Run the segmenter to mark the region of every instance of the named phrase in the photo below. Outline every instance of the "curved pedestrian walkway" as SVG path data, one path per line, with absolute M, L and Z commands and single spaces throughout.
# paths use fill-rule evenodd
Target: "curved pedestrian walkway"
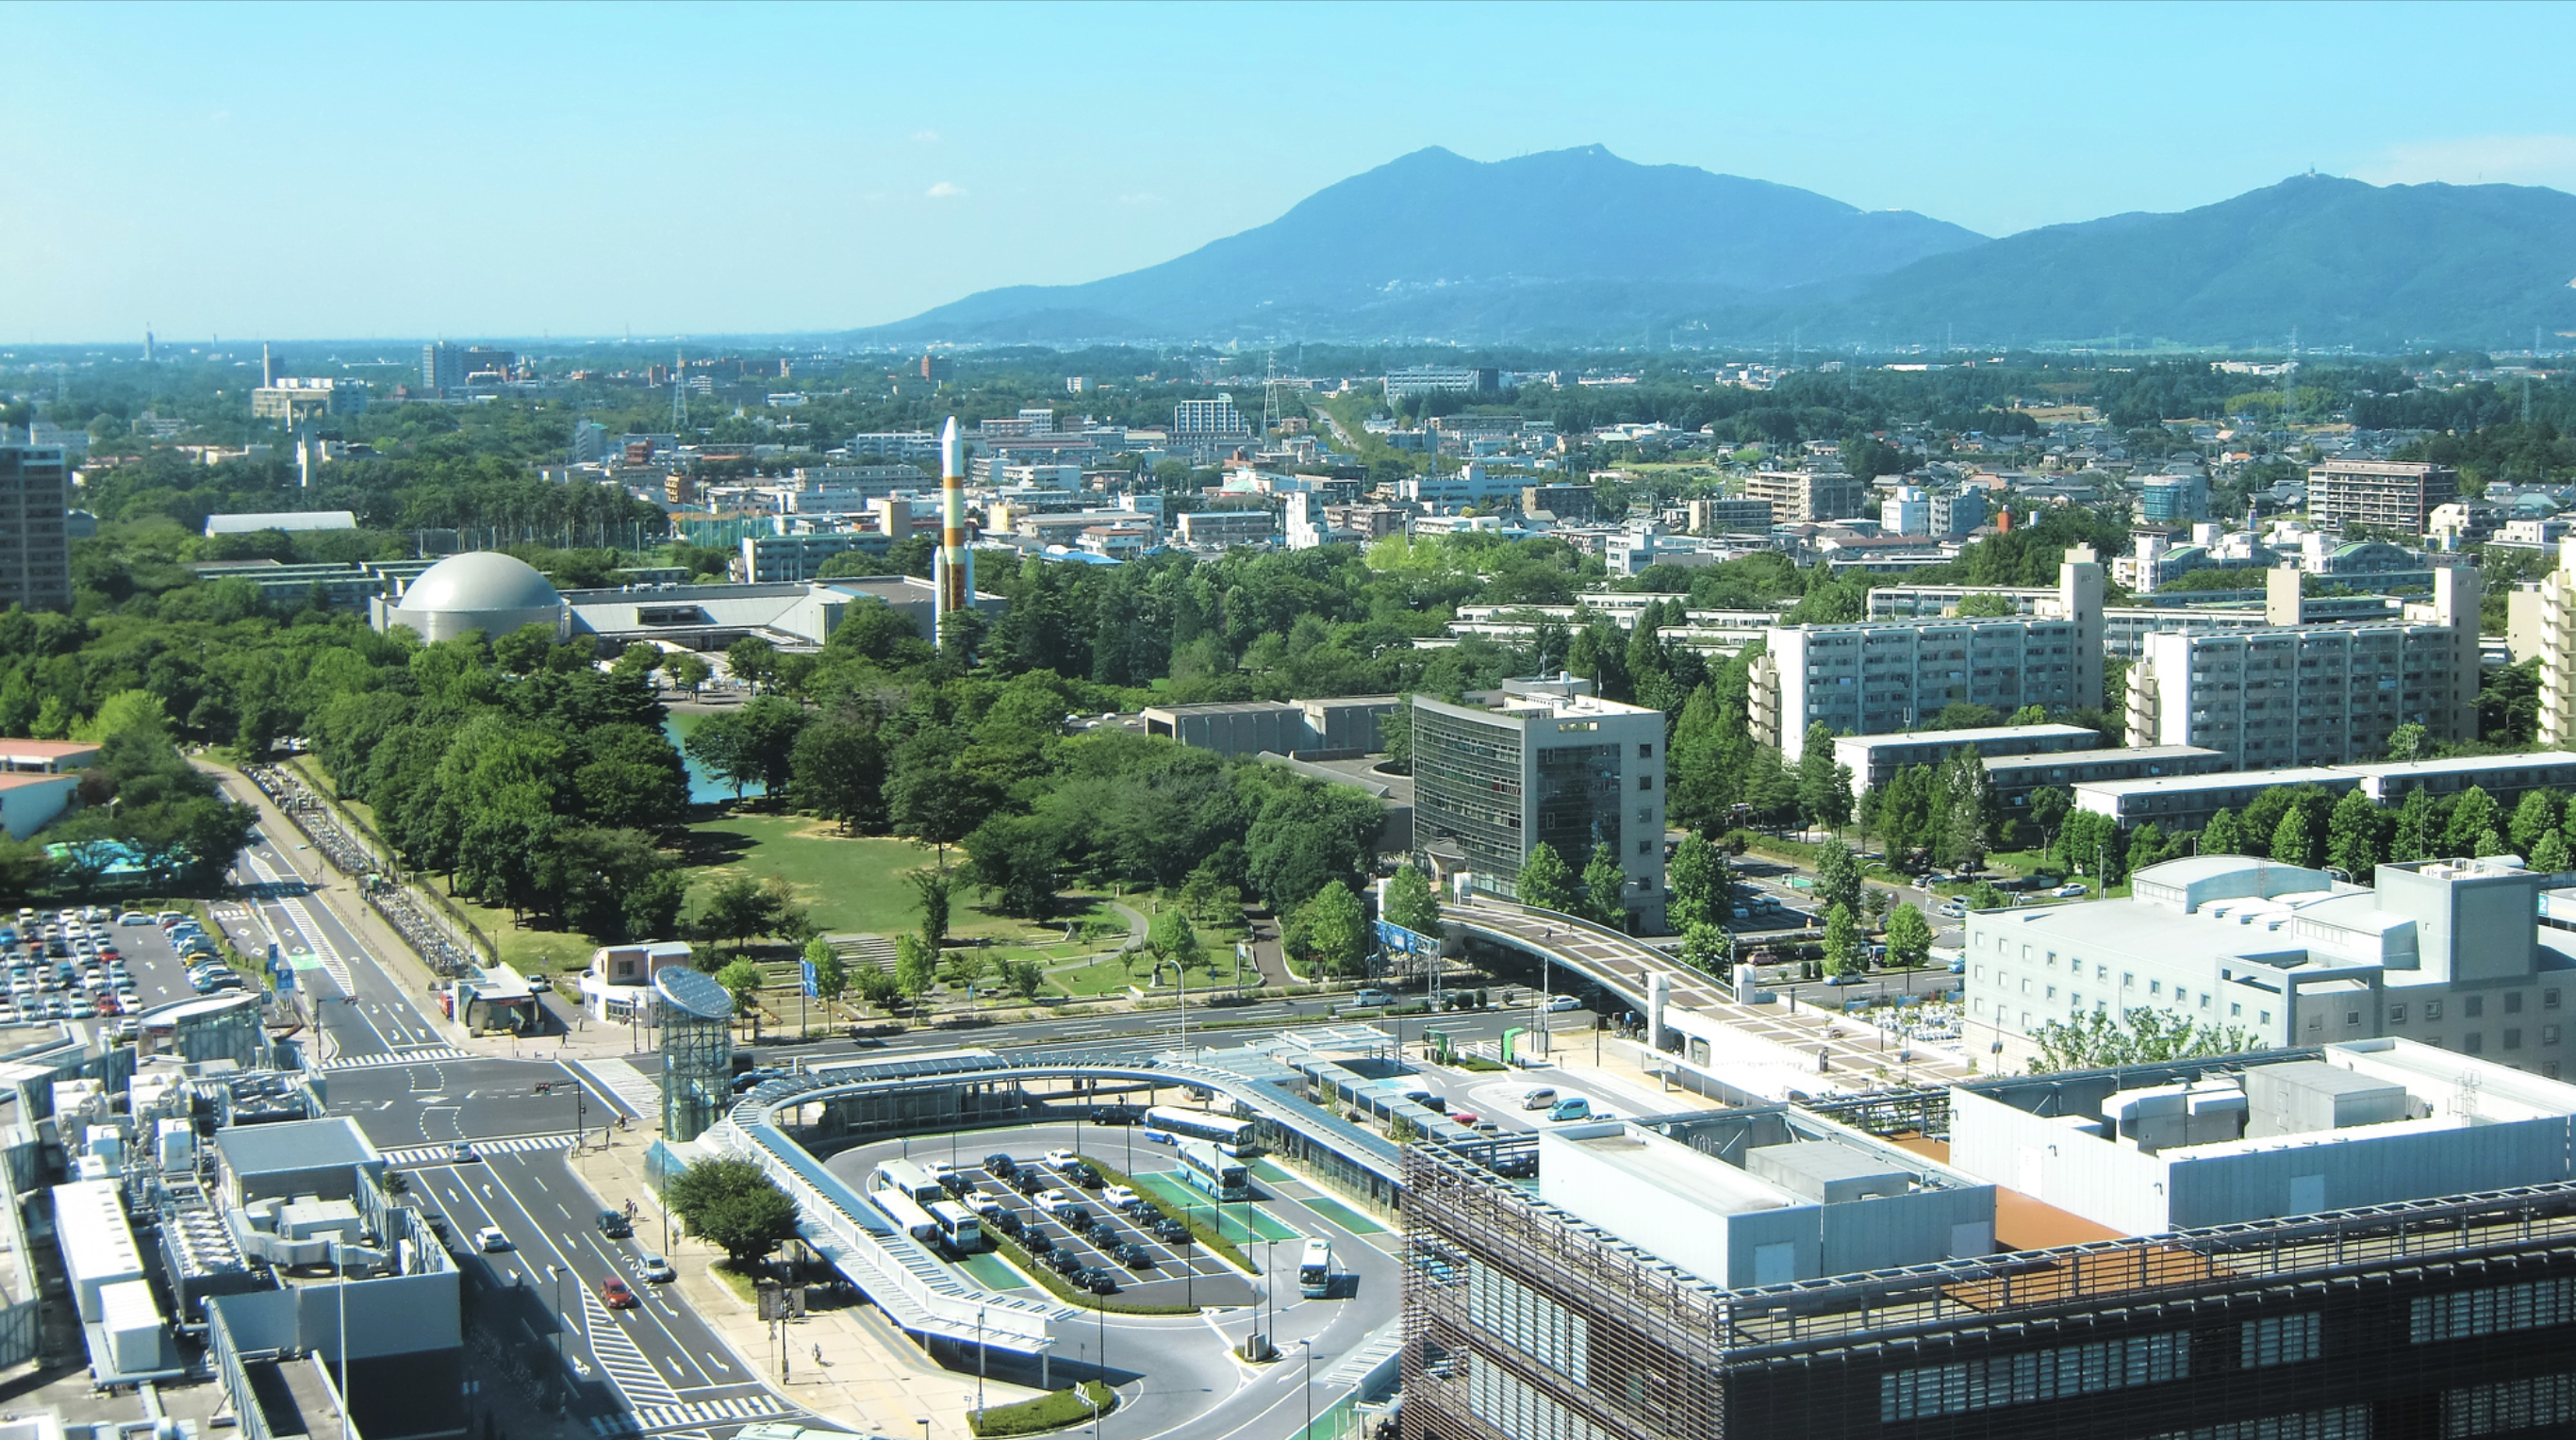
M 1694 1074 L 1732 1099 L 1781 1099 L 1789 1076 L 1803 1077 L 1805 1091 L 1853 1091 L 1965 1080 L 1973 1072 L 1945 1052 L 1886 1050 L 1878 1030 L 1846 1023 L 1830 1013 L 1783 1003 L 1739 1004 L 1714 980 L 1638 939 L 1575 917 L 1481 896 L 1466 904 L 1443 904 L 1442 917 L 1470 935 L 1517 948 L 1581 975 L 1622 999 L 1644 1022 L 1649 1047 L 1676 1069 L 1675 1079 Z

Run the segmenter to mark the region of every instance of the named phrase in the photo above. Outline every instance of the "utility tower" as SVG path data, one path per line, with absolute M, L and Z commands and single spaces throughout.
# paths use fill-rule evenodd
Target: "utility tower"
M 685 433 L 687 416 L 686 407 L 686 382 L 683 351 L 675 347 L 675 357 L 672 373 L 672 404 L 671 425 L 674 435 Z

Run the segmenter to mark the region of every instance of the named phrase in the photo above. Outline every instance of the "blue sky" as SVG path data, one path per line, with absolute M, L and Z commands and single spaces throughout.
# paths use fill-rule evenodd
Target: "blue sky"
M 2576 105 L 2564 84 L 2576 13 L 2568 6 L 1584 5 L 1165 5 L 1146 6 L 9 6 L 0 131 L 16 138 L 0 197 L 0 343 L 163 338 L 679 334 L 833 329 L 888 321 L 995 284 L 1078 282 L 1152 263 L 1270 219 L 1319 187 L 1430 144 L 1483 160 L 1597 142 L 1636 162 L 1690 164 L 1809 188 L 1865 208 L 1911 208 L 1991 234 L 2127 211 L 2187 209 L 2312 168 L 2378 182 L 2501 181 L 2576 189 Z

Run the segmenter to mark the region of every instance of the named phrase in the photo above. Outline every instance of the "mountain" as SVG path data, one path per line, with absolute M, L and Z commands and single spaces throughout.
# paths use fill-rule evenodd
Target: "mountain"
M 1431 147 L 1318 191 L 1272 223 L 1211 243 L 1169 262 L 1089 284 L 990 290 L 861 335 L 884 341 L 1037 342 L 1126 339 L 1191 339 L 1295 334 L 1319 340 L 1421 335 L 1591 340 L 1665 323 L 1677 311 L 1738 307 L 1799 286 L 1857 280 L 1984 243 L 1976 233 L 1910 212 L 1866 212 L 1806 190 L 1674 165 L 1640 166 L 1594 146 L 1483 164 Z
M 1721 306 L 1696 316 L 1721 334 L 1771 334 L 1796 326 L 1811 340 L 1939 343 L 1949 334 L 1981 345 L 2110 339 L 2280 346 L 2296 327 L 2300 344 L 2384 349 L 2434 342 L 2522 348 L 2536 324 L 2555 331 L 2576 326 L 2576 196 L 2535 186 L 2425 184 L 2380 187 L 2349 179 L 2309 175 L 2174 215 L 2135 213 L 2029 231 L 1912 263 L 1853 286 L 1822 287 L 1777 306 Z

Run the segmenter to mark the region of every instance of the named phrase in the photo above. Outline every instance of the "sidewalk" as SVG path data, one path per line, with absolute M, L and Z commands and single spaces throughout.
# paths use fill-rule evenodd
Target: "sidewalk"
M 887 1322 L 876 1306 L 863 1300 L 810 1310 L 807 1319 L 787 1323 L 787 1376 L 780 1381 L 777 1346 L 753 1305 L 710 1271 L 723 1252 L 704 1241 L 681 1236 L 677 1217 L 668 1217 L 672 1248 L 663 1252 L 677 1270 L 683 1301 L 772 1392 L 837 1424 L 892 1435 L 911 1435 L 925 1416 L 940 1435 L 965 1435 L 978 1384 L 973 1373 L 947 1370 Z M 606 1209 L 635 1203 L 637 1243 L 648 1248 L 661 1244 L 666 1216 L 643 1171 L 649 1136 L 611 1134 L 605 1150 L 595 1144 L 567 1160 L 568 1166 Z M 1038 1396 L 1039 1391 L 989 1378 L 983 1387 L 988 1407 Z M 813 1363 L 818 1346 L 824 1363 Z

